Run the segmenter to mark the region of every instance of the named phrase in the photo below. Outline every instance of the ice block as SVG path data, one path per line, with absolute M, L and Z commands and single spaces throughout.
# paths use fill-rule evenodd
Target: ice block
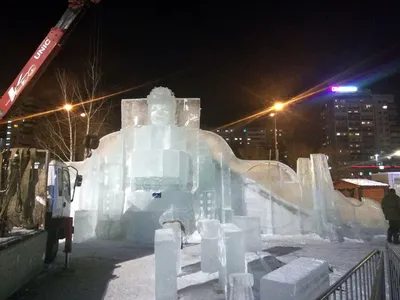
M 220 228 L 220 224 L 219 220 L 213 219 L 206 219 L 204 220 L 200 220 L 198 225 L 201 236 L 201 270 L 206 273 L 210 273 L 217 272 L 219 263 L 218 260 L 218 236 Z
M 155 300 L 177 300 L 177 276 L 176 269 L 177 251 L 176 247 L 175 234 L 173 228 L 168 228 L 164 229 L 159 229 L 155 231 L 154 245 L 155 247 Z
M 252 287 L 254 284 L 254 279 L 252 274 L 246 273 L 235 273 L 229 275 L 230 294 L 229 299 L 230 300 L 254 300 L 254 296 L 253 294 Z
M 242 230 L 232 223 L 227 224 L 221 224 L 222 233 L 220 237 L 219 245 L 222 249 L 225 248 L 225 250 L 220 252 L 219 260 L 220 260 L 220 271 L 219 277 L 221 286 L 227 286 L 227 278 L 230 274 L 237 273 L 246 273 L 245 256 L 245 250 L 244 235 Z
M 260 284 L 260 300 L 306 300 L 315 299 L 329 287 L 329 267 L 327 262 L 310 258 L 305 258 L 301 257 L 272 272 L 269 273 L 262 278 Z
M 178 276 L 181 272 L 181 251 L 182 237 L 181 224 L 178 222 L 171 222 L 169 223 L 165 223 L 163 224 L 163 228 L 167 229 L 168 228 L 172 229 L 174 232 L 175 245 L 177 253 L 177 258 L 176 262 L 177 274 Z

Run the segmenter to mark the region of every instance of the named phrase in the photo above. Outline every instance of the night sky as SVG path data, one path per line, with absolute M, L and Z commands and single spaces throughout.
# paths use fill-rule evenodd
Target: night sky
M 83 72 L 90 53 L 91 39 L 99 29 L 98 40 L 102 46 L 101 63 L 104 74 L 102 90 L 111 92 L 137 85 L 166 76 L 171 76 L 157 84 L 171 88 L 177 97 L 200 97 L 202 101 L 202 123 L 208 126 L 217 126 L 232 121 L 271 104 L 270 100 L 293 96 L 363 61 L 368 60 L 351 74 L 367 76 L 373 74 L 370 70 L 378 67 L 378 73 L 368 85 L 375 92 L 398 93 L 400 88 L 400 78 L 396 72 L 398 68 L 400 32 L 399 14 L 394 1 L 257 1 L 226 2 L 188 1 L 183 2 L 103 0 L 102 4 L 90 9 L 72 33 L 64 47 L 31 93 L 38 95 L 55 88 L 54 74 L 55 68 L 66 68 L 74 72 Z M 5 90 L 67 7 L 67 0 L 17 1 L 3 1 L 0 11 L 0 90 Z M 151 84 L 117 98 L 145 97 L 155 84 Z M 56 99 L 50 101 L 51 109 L 59 104 Z

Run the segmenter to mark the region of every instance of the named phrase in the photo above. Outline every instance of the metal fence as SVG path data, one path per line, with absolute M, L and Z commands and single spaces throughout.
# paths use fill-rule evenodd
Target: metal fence
M 387 260 L 388 279 L 389 287 L 390 299 L 395 300 L 400 300 L 400 259 L 399 257 L 392 248 L 388 245 L 386 246 Z
M 355 266 L 333 285 L 323 294 L 315 300 L 329 299 L 330 300 L 342 299 L 357 300 L 361 299 L 370 300 L 386 299 L 385 286 L 385 268 L 384 251 L 374 250 Z M 397 300 L 399 298 L 391 298 Z

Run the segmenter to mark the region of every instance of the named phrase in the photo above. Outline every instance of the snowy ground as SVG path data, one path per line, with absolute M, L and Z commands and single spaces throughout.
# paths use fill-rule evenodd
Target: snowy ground
M 76 299 L 93 300 L 104 299 L 108 300 L 141 299 L 154 299 L 154 257 L 151 250 L 135 248 L 125 242 L 101 241 L 92 241 L 74 245 L 70 270 L 62 270 L 63 252 L 59 253 L 58 261 L 47 273 L 39 277 L 11 299 L 31 299 L 35 300 L 48 299 L 66 300 Z M 385 242 L 384 237 L 377 237 L 371 242 L 365 243 L 355 240 L 347 240 L 342 243 L 331 243 L 314 236 L 293 236 L 289 237 L 264 237 L 263 247 L 266 251 L 258 255 L 271 257 L 277 262 L 287 263 L 298 257 L 310 257 L 325 260 L 333 267 L 330 279 L 332 284 L 370 252 L 375 249 L 383 249 Z M 192 245 L 183 249 L 183 272 L 178 279 L 178 286 L 180 298 L 189 300 L 196 299 L 224 299 L 223 295 L 218 295 L 214 289 L 216 274 L 205 274 L 200 271 L 200 245 Z M 251 260 L 257 259 L 257 254 L 248 254 L 246 259 Z

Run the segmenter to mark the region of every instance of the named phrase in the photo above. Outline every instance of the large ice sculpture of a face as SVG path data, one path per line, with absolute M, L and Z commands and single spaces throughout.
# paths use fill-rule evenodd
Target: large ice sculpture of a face
M 149 123 L 152 125 L 166 126 L 167 125 L 174 125 L 176 122 L 175 116 L 176 110 L 176 101 L 173 93 L 168 88 L 160 87 L 155 87 L 147 97 L 149 118 Z

